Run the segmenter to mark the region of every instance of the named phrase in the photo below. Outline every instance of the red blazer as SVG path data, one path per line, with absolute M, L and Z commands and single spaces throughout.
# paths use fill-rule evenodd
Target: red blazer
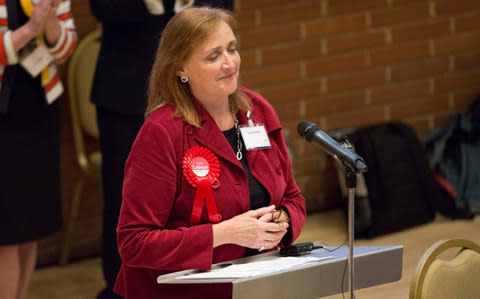
M 126 298 L 173 298 L 178 299 L 182 297 L 156 283 L 156 277 L 161 274 L 188 269 L 210 270 L 211 264 L 243 257 L 246 248 L 231 244 L 220 246 L 214 249 L 212 228 L 204 205 L 200 224 L 191 227 L 189 223 L 196 189 L 191 186 L 182 174 L 182 161 L 186 151 L 195 146 L 202 146 L 213 152 L 219 160 L 221 167 L 218 186 L 213 191 L 218 210 L 224 221 L 249 210 L 250 202 L 247 175 L 227 140 L 212 118 L 199 102 L 194 101 L 203 127 L 197 128 L 189 125 L 180 117 L 174 115 L 175 107 L 169 105 L 158 109 L 147 119 L 137 136 L 126 164 L 123 191 L 123 200 L 117 229 L 118 247 L 123 263 L 115 287 L 115 291 Z M 251 173 L 269 192 L 272 204 L 287 209 L 291 220 L 292 242 L 298 237 L 305 220 L 305 201 L 294 179 L 290 160 L 279 120 L 274 110 L 266 100 L 252 91 L 245 89 L 246 94 L 252 99 L 252 120 L 256 123 L 264 124 L 272 145 L 271 149 L 247 151 L 246 156 Z M 237 113 L 240 124 L 248 124 L 245 113 Z M 182 298 L 202 298 L 201 293 L 197 293 Z

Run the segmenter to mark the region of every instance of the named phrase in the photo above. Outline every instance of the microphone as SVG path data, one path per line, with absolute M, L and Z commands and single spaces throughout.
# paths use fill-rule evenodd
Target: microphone
M 300 136 L 306 139 L 307 141 L 316 143 L 324 150 L 329 154 L 340 160 L 344 165 L 348 167 L 352 170 L 357 173 L 363 172 L 367 172 L 368 168 L 363 158 L 352 152 L 343 146 L 324 132 L 319 129 L 317 125 L 311 122 L 303 120 L 297 125 L 297 130 Z

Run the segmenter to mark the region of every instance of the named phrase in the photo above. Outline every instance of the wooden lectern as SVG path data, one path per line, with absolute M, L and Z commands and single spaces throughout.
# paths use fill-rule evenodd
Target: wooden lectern
M 239 278 L 230 278 L 190 279 L 189 276 L 198 272 L 197 270 L 187 270 L 167 274 L 158 277 L 157 282 L 165 287 L 169 287 L 183 290 L 187 293 L 195 293 L 195 289 L 209 292 L 208 298 L 245 299 L 257 298 L 268 299 L 288 298 L 293 299 L 305 299 L 321 297 L 348 291 L 348 273 L 347 269 L 348 247 L 332 248 L 328 247 L 313 250 L 310 254 L 302 256 L 324 258 L 328 259 L 311 262 L 286 269 L 266 274 Z M 381 284 L 397 281 L 401 278 L 403 246 L 359 246 L 354 248 L 355 288 L 359 289 Z M 257 255 L 227 262 L 233 264 L 242 264 L 267 260 L 279 257 L 279 251 Z M 226 263 L 212 265 L 212 270 L 224 267 Z

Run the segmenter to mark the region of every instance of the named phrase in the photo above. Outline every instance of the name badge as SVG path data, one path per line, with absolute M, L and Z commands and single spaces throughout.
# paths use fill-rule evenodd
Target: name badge
M 266 149 L 271 147 L 268 135 L 263 124 L 259 124 L 252 126 L 240 126 L 240 132 L 242 136 L 243 141 L 247 150 L 262 149 Z
M 43 45 L 38 45 L 35 39 L 31 41 L 20 51 L 19 56 L 20 63 L 25 70 L 33 77 L 37 77 L 44 68 L 45 68 L 52 62 L 53 58 L 47 48 Z

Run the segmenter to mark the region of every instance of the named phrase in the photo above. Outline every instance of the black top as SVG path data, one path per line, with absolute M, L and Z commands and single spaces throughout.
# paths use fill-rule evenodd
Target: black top
M 245 147 L 241 138 L 239 139 L 242 143 L 242 151 L 243 157 L 240 161 L 248 176 L 248 181 L 250 196 L 250 209 L 252 210 L 267 206 L 269 205 L 270 201 L 270 197 L 267 190 L 265 189 L 251 173 L 247 164 L 245 152 Z M 228 141 L 232 147 L 235 153 L 237 153 L 237 144 L 238 140 L 236 131 L 234 127 L 226 131 L 222 131 Z
M 242 151 L 243 157 L 240 161 L 247 174 L 248 178 L 248 182 L 250 195 L 250 209 L 252 210 L 267 206 L 269 205 L 270 201 L 270 196 L 264 186 L 261 185 L 258 181 L 251 173 L 248 166 L 245 151 L 245 147 L 241 138 L 240 137 L 240 142 L 242 142 Z M 222 131 L 227 140 L 230 144 L 234 152 L 237 153 L 237 148 L 238 140 L 237 133 L 234 127 L 226 131 Z M 249 256 L 261 253 L 256 249 L 247 248 L 245 256 Z

